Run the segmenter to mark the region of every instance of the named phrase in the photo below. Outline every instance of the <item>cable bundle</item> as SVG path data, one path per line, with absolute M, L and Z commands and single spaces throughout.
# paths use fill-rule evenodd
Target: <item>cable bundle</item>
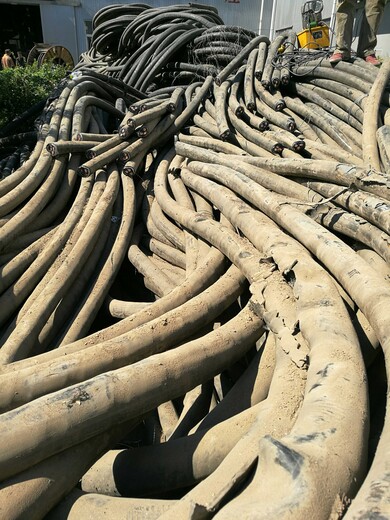
M 93 32 L 91 49 L 81 57 L 80 63 L 76 66 L 75 70 L 85 70 L 92 67 L 100 71 L 111 75 L 140 90 L 147 90 L 154 81 L 159 82 L 155 88 L 173 84 L 164 76 L 164 67 L 171 62 L 178 62 L 189 63 L 189 50 L 194 39 L 202 34 L 207 29 L 224 24 L 214 7 L 191 4 L 178 5 L 161 8 L 152 8 L 139 3 L 125 7 L 116 5 L 104 8 L 95 15 L 93 22 Z M 184 84 L 188 84 L 194 76 L 184 80 Z

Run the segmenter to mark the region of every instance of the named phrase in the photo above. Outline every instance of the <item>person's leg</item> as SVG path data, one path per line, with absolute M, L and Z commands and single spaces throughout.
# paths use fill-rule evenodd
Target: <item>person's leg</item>
M 356 6 L 356 0 L 337 0 L 336 21 L 336 48 L 335 53 L 341 53 L 344 58 L 349 58 L 351 53 L 351 47 L 353 32 L 353 25 Z
M 359 36 L 359 40 L 357 52 L 358 56 L 365 57 L 375 54 L 375 49 L 377 42 L 377 33 L 380 22 L 382 18 L 386 1 L 384 0 L 366 0 Z

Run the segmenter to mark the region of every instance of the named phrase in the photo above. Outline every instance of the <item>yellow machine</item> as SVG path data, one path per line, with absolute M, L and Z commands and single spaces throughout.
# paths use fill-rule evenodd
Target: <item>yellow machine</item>
M 305 2 L 301 10 L 302 16 L 302 22 L 303 30 L 297 34 L 298 44 L 299 48 L 314 49 L 318 49 L 326 47 L 329 47 L 329 28 L 322 20 L 321 14 L 323 9 L 323 2 L 319 0 Z

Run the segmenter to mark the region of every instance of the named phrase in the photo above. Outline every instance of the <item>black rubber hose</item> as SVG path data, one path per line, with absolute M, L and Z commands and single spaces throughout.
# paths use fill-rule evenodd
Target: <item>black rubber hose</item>
M 234 33 L 242 34 L 246 36 L 251 40 L 258 36 L 258 34 L 252 31 L 243 28 L 238 26 L 229 26 L 222 24 L 220 25 L 215 25 L 215 26 L 205 30 L 205 35 L 218 34 L 222 34 L 225 32 L 236 32 Z
M 165 70 L 170 71 L 186 71 L 196 73 L 207 74 L 216 74 L 217 72 L 216 68 L 211 65 L 200 63 L 201 64 L 196 63 L 176 62 L 171 62 L 166 64 Z
M 28 109 L 21 114 L 15 117 L 15 118 L 0 129 L 0 137 L 10 136 L 15 133 L 20 126 L 25 122 L 37 115 L 43 110 L 47 102 L 47 98 L 46 98 L 38 102 Z
M 176 36 L 184 31 L 188 31 L 190 28 L 188 24 L 177 24 L 176 26 L 172 26 L 164 31 L 159 37 L 157 37 L 151 45 L 147 42 L 139 49 L 143 49 L 143 53 L 140 55 L 140 59 L 135 62 L 123 80 L 127 83 L 132 79 L 131 83 L 136 85 L 140 73 L 151 59 L 153 55 L 158 53 L 158 50 L 162 44 L 165 48 L 168 45 L 178 37 Z
M 145 98 L 146 94 L 129 85 L 118 79 L 107 76 L 101 73 L 94 70 L 88 70 L 87 74 L 82 78 L 85 79 L 91 78 L 96 83 L 101 85 L 112 95 L 116 97 L 121 96 L 127 101 L 133 102 L 136 100 L 140 100 Z
M 166 50 L 157 61 L 152 63 L 152 67 L 148 67 L 143 75 L 139 79 L 135 86 L 141 90 L 145 89 L 155 76 L 161 69 L 181 47 L 185 45 L 195 37 L 201 33 L 204 29 L 192 29 L 194 30 L 188 31 L 177 38 L 175 42 L 169 46 Z
M 150 9 L 140 14 L 126 29 L 122 35 L 121 39 L 118 46 L 118 53 L 120 54 L 127 51 L 125 50 L 129 47 L 131 47 L 137 42 L 137 32 L 141 32 L 140 36 L 143 37 L 143 29 L 144 29 L 148 22 L 157 16 L 161 15 L 167 12 L 172 11 L 172 5 L 167 7 L 163 7 Z M 176 14 L 180 10 L 188 9 L 188 6 L 174 6 Z M 133 45 L 130 45 L 132 39 L 134 41 Z M 143 38 L 144 42 L 145 38 Z
M 213 42 L 229 42 L 241 44 L 244 46 L 253 38 L 251 38 L 243 33 L 239 33 L 231 31 L 222 31 L 219 33 L 214 33 L 210 34 L 205 31 L 202 35 L 194 39 L 194 45 L 199 46 Z
M 181 18 L 193 20 L 194 22 L 199 24 L 202 27 L 207 28 L 211 27 L 215 25 L 215 21 L 209 20 L 203 16 L 204 13 L 199 10 L 194 11 L 196 12 L 168 13 L 163 13 L 157 16 L 152 20 L 148 24 L 145 28 L 143 39 L 146 40 L 152 28 L 163 20 L 173 18 Z
M 94 29 L 106 21 L 110 19 L 115 18 L 121 13 L 125 14 L 132 14 L 136 15 L 139 14 L 145 10 L 152 8 L 148 5 L 144 4 L 113 4 L 104 7 L 99 10 L 94 16 L 92 20 L 92 25 L 93 29 Z
M 144 60 L 147 61 L 148 57 L 144 56 L 151 52 L 152 47 L 154 50 L 158 44 L 156 41 L 158 37 L 153 36 L 146 42 L 132 53 L 130 56 L 123 56 L 123 62 L 121 65 L 121 70 L 118 76 L 120 79 L 126 83 L 129 83 L 129 79 L 133 74 L 135 68 L 137 67 L 140 60 Z
M 7 148 L 16 146 L 22 143 L 33 143 L 37 141 L 37 131 L 30 131 L 32 132 L 27 132 L 11 135 L 6 137 L 0 138 L 0 153 L 2 148 Z
M 199 48 L 192 51 L 195 57 L 198 58 L 206 55 L 206 56 L 210 55 L 212 56 L 220 54 L 231 54 L 235 56 L 242 50 L 242 47 L 238 45 L 230 43 L 222 44 L 218 46 L 211 46 Z

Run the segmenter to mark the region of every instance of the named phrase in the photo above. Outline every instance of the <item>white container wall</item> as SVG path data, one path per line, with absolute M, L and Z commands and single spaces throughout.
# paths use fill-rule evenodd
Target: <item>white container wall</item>
M 41 6 L 41 14 L 42 26 L 43 42 L 49 44 L 62 46 L 69 50 L 73 57 L 74 63 L 77 63 L 79 58 L 79 52 L 77 39 L 76 22 L 76 8 L 71 6 L 57 5 L 50 5 L 46 4 Z

